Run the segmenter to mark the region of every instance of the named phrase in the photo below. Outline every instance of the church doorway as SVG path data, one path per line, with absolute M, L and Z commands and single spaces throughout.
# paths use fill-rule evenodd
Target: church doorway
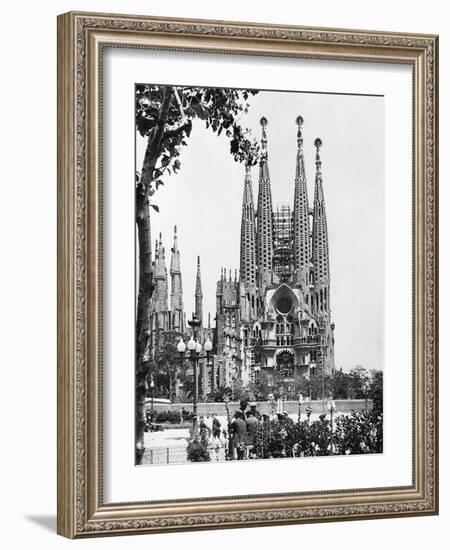
M 288 351 L 283 351 L 278 353 L 276 358 L 277 364 L 277 369 L 280 373 L 283 378 L 294 378 L 294 357 L 292 353 Z

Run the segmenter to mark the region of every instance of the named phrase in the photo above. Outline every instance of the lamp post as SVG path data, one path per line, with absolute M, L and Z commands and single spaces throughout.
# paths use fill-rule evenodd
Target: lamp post
M 151 392 L 151 405 L 150 424 L 150 430 L 151 432 L 153 427 L 154 407 L 154 386 L 155 386 L 153 378 L 153 374 L 151 374 L 150 388 Z
M 198 377 L 197 372 L 198 362 L 202 347 L 197 338 L 197 330 L 201 323 L 201 322 L 193 313 L 192 319 L 187 322 L 192 329 L 192 334 L 190 339 L 187 344 L 187 348 L 189 352 L 189 358 L 193 366 L 194 380 L 193 412 L 193 427 L 194 433 L 197 433 L 198 429 L 197 404 L 198 398 Z M 177 346 L 177 347 L 181 360 L 183 360 L 186 349 L 186 345 L 181 338 Z
M 206 353 L 207 363 L 207 372 L 210 365 L 210 356 L 212 349 L 212 343 L 209 336 L 208 337 L 204 345 L 204 349 Z M 214 391 L 214 361 L 211 365 L 211 393 L 215 392 Z

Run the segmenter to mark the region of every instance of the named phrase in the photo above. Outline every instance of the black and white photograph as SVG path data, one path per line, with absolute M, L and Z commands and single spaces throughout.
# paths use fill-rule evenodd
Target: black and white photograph
M 136 86 L 136 464 L 150 465 L 383 453 L 384 276 L 384 107 L 383 96 L 142 84 Z

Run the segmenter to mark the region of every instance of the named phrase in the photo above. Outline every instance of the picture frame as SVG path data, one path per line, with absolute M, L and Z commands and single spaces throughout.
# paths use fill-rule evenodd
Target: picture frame
M 59 534 L 71 538 L 112 535 L 276 525 L 312 522 L 427 515 L 438 514 L 438 129 L 438 36 L 428 35 L 335 29 L 123 15 L 71 12 L 58 16 L 58 512 L 57 529 Z M 412 432 L 411 484 L 398 486 L 347 488 L 315 491 L 267 493 L 262 482 L 259 494 L 151 500 L 151 491 L 147 500 L 108 502 L 104 501 L 103 406 L 103 332 L 104 274 L 103 177 L 104 169 L 102 117 L 103 55 L 107 48 L 145 51 L 193 52 L 201 56 L 210 54 L 259 56 L 275 60 L 298 59 L 401 65 L 412 68 L 412 176 L 410 200 L 412 211 L 411 227 L 412 293 L 411 390 L 413 407 L 410 427 Z M 135 368 L 130 358 L 130 372 Z

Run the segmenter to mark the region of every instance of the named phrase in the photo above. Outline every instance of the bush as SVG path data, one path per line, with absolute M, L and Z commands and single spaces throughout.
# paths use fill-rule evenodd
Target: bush
M 363 412 L 354 412 L 349 416 L 340 415 L 336 416 L 323 415 L 320 420 L 309 423 L 309 419 L 295 423 L 290 419 L 280 422 L 272 420 L 268 423 L 264 433 L 260 429 L 260 436 L 256 446 L 256 454 L 258 458 L 272 458 L 289 457 L 381 453 L 383 449 L 382 415 L 378 415 L 372 412 L 365 411 Z
M 191 434 L 190 440 L 189 440 L 187 448 L 187 459 L 191 462 L 208 462 L 211 460 L 208 448 L 208 441 L 207 437 L 203 436 L 196 436 Z
M 172 424 L 180 423 L 182 420 L 180 411 L 175 410 L 171 411 L 167 411 L 160 411 L 156 414 L 154 422 L 159 423 L 174 423 Z

